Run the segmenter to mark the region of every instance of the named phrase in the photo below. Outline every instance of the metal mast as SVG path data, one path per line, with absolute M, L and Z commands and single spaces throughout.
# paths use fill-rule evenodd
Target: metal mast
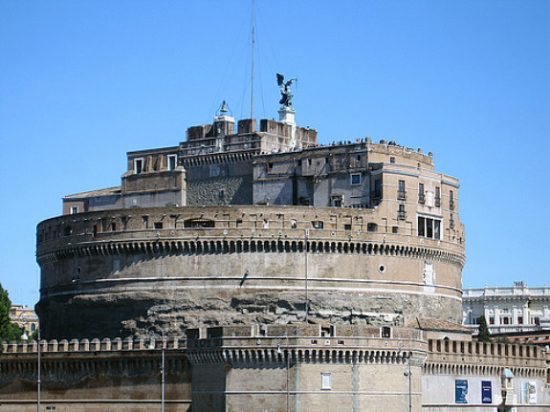
M 255 59 L 255 0 L 252 0 L 251 23 L 251 90 L 250 113 L 250 118 L 253 119 L 254 117 L 254 81 Z

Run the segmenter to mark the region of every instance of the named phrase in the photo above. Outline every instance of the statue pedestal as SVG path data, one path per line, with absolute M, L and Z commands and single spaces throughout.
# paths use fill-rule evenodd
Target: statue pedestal
M 296 141 L 296 131 L 295 112 L 292 108 L 286 107 L 281 107 L 279 111 L 278 110 L 279 116 L 279 121 L 290 126 L 291 130 L 290 149 L 295 149 L 293 148 L 301 147 L 301 142 Z
M 279 111 L 278 110 L 279 116 L 279 120 L 280 122 L 292 125 L 296 125 L 295 120 L 295 112 L 292 108 L 286 107 L 281 107 Z

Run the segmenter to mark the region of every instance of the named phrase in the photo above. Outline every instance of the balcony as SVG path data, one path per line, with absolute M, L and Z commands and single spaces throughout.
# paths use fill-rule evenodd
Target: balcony
M 402 210 L 401 210 L 399 211 L 398 212 L 398 220 L 405 220 L 406 218 L 406 211 Z
M 441 207 L 441 198 L 439 197 L 435 197 L 435 207 Z
M 406 200 L 406 191 L 398 191 L 397 195 L 397 199 L 400 200 Z
M 423 193 L 419 193 L 418 203 L 424 205 L 426 201 L 425 194 Z
M 456 209 L 455 208 L 455 203 L 453 199 L 450 199 L 449 205 L 449 209 L 452 210 Z

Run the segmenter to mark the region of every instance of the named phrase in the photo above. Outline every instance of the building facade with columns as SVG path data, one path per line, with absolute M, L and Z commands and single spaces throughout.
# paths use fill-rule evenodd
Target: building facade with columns
M 541 331 L 550 329 L 550 287 L 529 287 L 523 282 L 515 282 L 511 287 L 490 287 L 470 289 L 464 289 L 463 300 L 463 324 L 476 331 L 480 316 L 485 316 L 491 334 L 500 334 Z

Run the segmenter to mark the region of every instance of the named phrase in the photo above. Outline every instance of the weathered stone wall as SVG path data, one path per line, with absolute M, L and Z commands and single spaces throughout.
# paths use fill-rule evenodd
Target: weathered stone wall
M 187 165 L 187 205 L 192 206 L 219 205 L 232 204 L 252 204 L 252 161 L 249 159 L 235 159 L 232 162 L 191 165 Z
M 188 331 L 188 356 L 192 364 L 194 392 L 193 407 L 203 411 L 215 411 L 226 410 L 251 411 L 261 405 L 262 410 L 314 411 L 407 410 L 410 402 L 412 411 L 421 411 L 421 365 L 425 356 L 426 342 L 421 340 L 421 331 L 395 327 L 391 332 L 393 339 L 381 337 L 381 328 L 357 327 L 335 327 L 327 331 L 316 325 L 299 326 L 269 326 L 261 330 L 244 327 L 209 328 L 203 337 L 196 331 Z M 411 389 L 409 397 L 409 380 L 405 373 L 411 370 Z
M 463 245 L 455 243 L 431 240 L 403 234 L 368 232 L 368 224 L 379 219 L 376 212 L 351 209 L 301 208 L 252 207 L 166 208 L 125 210 L 114 213 L 91 213 L 48 220 L 39 226 L 38 260 L 42 269 L 42 296 L 38 307 L 45 337 L 85 337 L 93 331 L 103 336 L 138 332 L 156 320 L 171 328 L 170 319 L 178 319 L 184 327 L 206 324 L 226 324 L 248 322 L 295 322 L 305 318 L 306 292 L 311 320 L 328 319 L 334 322 L 404 324 L 409 316 L 428 316 L 459 322 L 461 316 L 460 281 L 463 262 Z M 425 275 L 427 264 L 438 275 L 427 282 Z M 323 229 L 315 229 L 317 222 L 324 222 Z

